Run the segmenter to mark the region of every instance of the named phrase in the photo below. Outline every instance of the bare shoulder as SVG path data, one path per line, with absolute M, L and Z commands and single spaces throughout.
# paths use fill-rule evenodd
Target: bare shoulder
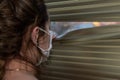
M 37 78 L 30 74 L 24 73 L 25 72 L 21 72 L 15 71 L 17 72 L 11 72 L 9 75 L 8 73 L 5 80 L 39 80 Z

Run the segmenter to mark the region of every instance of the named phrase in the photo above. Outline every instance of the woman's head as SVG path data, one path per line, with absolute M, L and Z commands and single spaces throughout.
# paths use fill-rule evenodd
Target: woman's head
M 49 31 L 49 19 L 48 14 L 46 10 L 46 7 L 43 0 L 1 0 L 0 5 L 0 59 L 2 59 L 6 60 L 10 58 L 17 57 L 15 56 L 20 57 L 20 56 L 25 59 L 29 59 L 33 57 L 34 57 L 38 58 L 39 56 L 37 54 L 39 51 L 37 47 L 36 49 L 36 45 L 41 41 L 42 43 L 42 38 L 45 37 L 46 33 L 43 31 L 42 30 L 44 30 L 47 32 Z M 33 63 L 37 61 L 33 59 Z M 34 52 L 35 54 L 33 54 Z

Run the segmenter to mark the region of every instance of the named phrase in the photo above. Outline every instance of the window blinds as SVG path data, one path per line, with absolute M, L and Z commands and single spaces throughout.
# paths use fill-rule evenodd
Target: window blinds
M 119 25 L 114 26 L 102 27 L 97 28 L 85 29 L 74 31 L 68 34 L 61 39 L 54 42 L 54 47 L 53 45 L 52 53 L 48 62 L 49 62 L 45 69 L 42 73 L 42 80 L 119 80 L 120 78 L 120 29 Z
M 119 80 L 120 78 L 120 29 L 119 25 L 111 25 L 113 26 L 109 26 L 96 28 L 85 29 L 74 31 L 68 34 L 62 38 L 54 42 L 52 51 L 51 52 L 50 59 L 48 60 L 48 64 L 42 72 L 41 80 Z M 120 19 L 119 12 L 120 14 L 120 0 L 45 0 L 49 11 L 51 20 L 54 21 L 119 21 Z
M 45 0 L 46 2 L 46 4 L 48 8 L 49 14 L 50 12 L 50 17 L 52 21 L 119 21 L 120 17 L 120 0 Z

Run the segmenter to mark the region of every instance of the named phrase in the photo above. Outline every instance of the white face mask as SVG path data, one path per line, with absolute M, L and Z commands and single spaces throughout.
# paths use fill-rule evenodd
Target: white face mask
M 40 28 L 41 31 L 44 31 L 48 35 L 48 38 L 47 39 L 48 39 L 48 43 L 46 43 L 49 46 L 45 49 L 42 48 L 41 46 L 37 46 L 39 50 L 41 51 L 42 55 L 39 61 L 38 61 L 38 63 L 36 64 L 36 66 L 40 65 L 43 62 L 47 61 L 48 56 L 49 57 L 51 48 L 52 49 L 52 38 L 53 38 L 54 32 L 51 31 L 49 31 L 49 33 L 47 32 L 46 31 Z M 49 38 L 49 39 L 48 38 Z

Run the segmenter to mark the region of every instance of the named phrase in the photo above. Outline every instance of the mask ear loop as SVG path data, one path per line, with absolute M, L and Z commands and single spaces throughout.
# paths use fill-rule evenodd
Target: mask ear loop
M 43 61 L 43 57 L 42 55 L 39 61 L 36 65 L 37 66 L 39 66 Z
M 39 47 L 39 44 L 38 46 L 39 50 L 40 48 L 42 52 L 45 53 L 46 53 L 48 50 L 49 52 L 52 47 L 52 38 L 53 32 L 51 31 L 50 30 L 48 35 L 50 36 L 49 41 L 49 45 L 48 49 L 44 50 L 43 48 Z M 50 55 L 46 54 L 42 54 L 47 57 Z
M 36 41 L 36 43 L 34 40 L 34 43 L 38 50 L 41 55 L 40 57 L 40 61 L 39 59 L 36 65 L 37 66 L 38 66 L 42 63 L 43 59 L 43 55 L 41 51 L 40 51 L 38 47 L 39 45 L 39 36 Z M 37 15 L 34 22 L 33 26 L 37 26 L 38 15 Z M 40 31 L 40 30 L 39 29 L 39 31 Z
M 40 60 L 39 61 L 36 65 L 37 66 L 38 66 L 43 62 L 47 61 L 47 57 L 48 58 L 50 53 L 46 54 L 43 54 L 44 53 L 45 53 L 51 49 L 52 47 L 51 42 L 52 44 L 52 38 L 53 32 L 51 30 L 49 36 L 50 34 L 50 44 L 48 50 L 46 51 L 38 46 L 37 47 L 42 51 L 43 51 L 42 55 L 44 56 L 41 56 Z
M 36 65 L 37 66 L 39 66 L 42 62 L 47 61 L 47 59 L 49 55 L 47 54 L 43 54 L 44 51 L 45 53 L 47 52 L 43 49 L 39 47 L 39 36 L 37 40 L 35 43 L 35 44 L 37 47 L 38 48 L 42 51 L 39 52 L 41 53 L 41 57 L 39 61 Z M 39 28 L 40 30 L 48 34 L 49 35 L 50 35 L 50 45 L 52 41 L 51 39 L 52 37 L 51 33 L 52 34 L 50 30 L 50 34 L 44 30 L 41 28 Z M 36 16 L 34 24 L 35 27 L 37 23 L 38 16 Z M 51 44 L 50 46 L 49 44 L 49 51 L 52 47 Z M 44 61 L 44 59 L 45 59 L 45 60 Z
M 49 52 L 48 51 L 52 48 L 51 42 L 52 44 L 52 32 L 50 31 L 49 33 L 44 30 L 40 28 L 39 29 L 44 32 L 50 36 L 50 43 L 49 47 L 47 51 L 43 49 L 40 47 L 39 46 L 39 37 L 38 37 L 36 42 L 34 43 L 36 43 L 36 47 L 37 47 L 39 52 L 41 53 L 41 57 L 37 64 L 35 65 L 38 66 L 43 62 L 47 61 L 47 59 L 49 56 L 49 54 L 44 54 Z
M 36 46 L 38 51 L 39 51 L 39 53 L 41 53 L 39 54 L 40 55 L 40 60 L 39 59 L 37 63 L 36 66 L 39 66 L 43 62 L 43 54 L 42 54 L 42 51 L 38 47 L 39 46 L 39 42 L 38 41 L 39 38 L 37 40 Z M 41 55 L 40 54 L 41 54 Z

